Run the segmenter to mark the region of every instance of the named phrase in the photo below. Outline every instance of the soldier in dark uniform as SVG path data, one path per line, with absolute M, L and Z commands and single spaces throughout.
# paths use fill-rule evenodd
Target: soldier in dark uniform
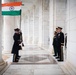
M 64 33 L 62 32 L 62 28 L 60 27 L 58 27 L 57 40 L 57 44 L 58 56 L 59 60 L 57 61 L 63 61 L 63 52 L 64 40 Z
M 13 37 L 14 41 L 13 48 L 12 47 L 12 52 L 11 52 L 13 55 L 13 62 L 18 62 L 19 55 L 18 57 L 18 55 L 20 47 L 19 48 L 20 40 L 19 29 L 17 28 L 13 30 L 15 31 L 15 33 Z
M 56 39 L 57 32 L 55 31 L 54 33 L 53 42 L 54 54 L 54 56 L 57 56 L 57 37 Z

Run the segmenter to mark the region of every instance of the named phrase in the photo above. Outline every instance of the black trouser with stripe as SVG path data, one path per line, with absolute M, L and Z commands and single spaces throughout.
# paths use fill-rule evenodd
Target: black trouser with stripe
M 17 52 L 13 54 L 13 62 L 18 61 L 18 57 L 19 53 L 17 50 Z
M 57 56 L 57 46 L 53 45 L 54 51 L 55 56 Z
M 63 60 L 63 47 L 60 46 L 57 48 L 58 52 L 58 56 L 60 60 Z

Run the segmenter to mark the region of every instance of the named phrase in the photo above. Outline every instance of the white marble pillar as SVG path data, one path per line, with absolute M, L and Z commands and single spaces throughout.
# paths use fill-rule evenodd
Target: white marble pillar
M 53 10 L 54 6 L 54 3 L 53 5 L 54 1 L 55 0 L 50 0 L 49 3 L 49 42 L 50 40 L 49 45 L 49 51 L 53 52 L 52 51 L 53 47 L 52 45 L 54 32 L 54 8 Z
M 30 10 L 29 19 L 29 44 L 33 44 L 33 27 L 34 29 L 33 24 L 34 24 L 33 21 L 33 9 Z
M 28 18 L 27 22 L 28 32 L 28 46 L 29 44 L 29 35 L 30 37 L 29 30 L 29 26 L 30 22 L 29 24 L 30 19 L 29 21 L 30 17 L 29 15 L 30 13 L 29 9 L 28 11 Z
M 22 18 L 22 22 L 21 27 L 23 35 L 23 41 L 25 45 L 29 45 L 29 9 L 25 15 L 24 7 L 23 9 Z
M 33 29 L 33 40 L 32 44 L 34 45 L 34 40 L 35 42 L 34 35 L 34 28 L 35 22 L 34 24 L 35 20 L 35 6 L 34 4 L 32 9 L 33 11 L 33 27 L 32 25 Z
M 37 1 L 36 5 L 35 3 L 34 15 L 34 44 L 37 45 L 38 45 L 39 39 L 39 1 Z
M 47 49 L 49 46 L 49 0 L 42 0 L 42 9 L 43 7 L 42 12 L 42 39 L 43 47 Z
M 12 48 L 13 43 L 13 39 L 14 29 L 15 28 L 14 23 L 14 17 L 6 16 L 5 16 L 3 20 L 4 30 L 3 37 L 4 35 L 4 48 L 3 53 L 10 53 Z M 10 18 L 11 18 L 11 19 L 10 20 Z
M 39 0 L 39 40 L 38 45 L 41 46 L 42 46 L 42 0 Z
M 4 62 L 2 58 L 2 39 L 3 27 L 2 22 L 1 9 L 1 0 L 0 1 L 0 65 L 4 64 Z

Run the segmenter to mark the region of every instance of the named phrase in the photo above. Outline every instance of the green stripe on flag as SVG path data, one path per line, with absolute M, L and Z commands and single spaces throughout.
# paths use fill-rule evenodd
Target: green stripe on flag
M 8 15 L 12 16 L 21 15 L 21 10 L 19 11 L 2 11 L 2 15 Z

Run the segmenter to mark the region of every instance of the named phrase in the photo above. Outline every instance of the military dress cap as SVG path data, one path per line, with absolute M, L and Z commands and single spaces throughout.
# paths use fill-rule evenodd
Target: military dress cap
M 62 29 L 62 27 L 58 27 L 58 29 Z
M 58 29 L 57 27 L 56 29 Z
M 58 28 L 55 29 L 58 30 Z
M 21 29 L 17 28 L 15 29 L 13 30 L 15 31 L 19 31 Z

